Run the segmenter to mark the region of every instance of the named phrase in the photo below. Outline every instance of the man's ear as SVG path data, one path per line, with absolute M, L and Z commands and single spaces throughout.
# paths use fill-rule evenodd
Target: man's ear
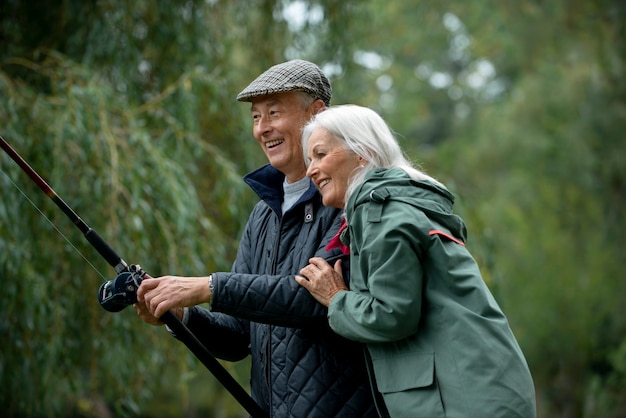
M 326 109 L 326 106 L 323 100 L 319 99 L 316 99 L 310 106 L 313 115 L 317 114 Z

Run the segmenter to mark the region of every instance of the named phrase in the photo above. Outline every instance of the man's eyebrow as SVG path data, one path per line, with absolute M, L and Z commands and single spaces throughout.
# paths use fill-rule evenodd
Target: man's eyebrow
M 269 108 L 271 107 L 282 103 L 280 100 L 276 99 L 274 100 L 272 100 L 266 103 L 262 106 L 261 107 Z M 258 105 L 252 104 L 251 109 L 251 111 L 258 111 Z

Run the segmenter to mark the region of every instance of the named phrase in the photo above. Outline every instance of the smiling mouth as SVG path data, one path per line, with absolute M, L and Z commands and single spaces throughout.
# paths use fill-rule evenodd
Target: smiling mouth
M 332 180 L 328 179 L 324 179 L 326 180 L 323 180 L 319 183 L 318 188 L 321 189 Z
M 284 141 L 284 139 L 280 139 L 282 140 L 276 140 L 265 143 L 265 147 L 269 149 L 273 148 L 283 143 Z

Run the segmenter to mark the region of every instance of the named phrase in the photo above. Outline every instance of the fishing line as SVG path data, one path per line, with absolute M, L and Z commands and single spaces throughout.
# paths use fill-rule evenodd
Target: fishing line
M 67 216 L 83 233 L 85 237 L 107 262 L 114 268 L 118 275 L 115 279 L 107 281 L 101 285 L 98 294 L 98 299 L 102 307 L 109 312 L 117 312 L 132 304 L 137 302 L 136 292 L 145 274 L 138 265 L 128 265 L 104 240 L 101 236 L 81 219 L 19 154 L 0 136 L 0 146 L 40 188 Z M 260 406 L 217 360 L 202 343 L 172 311 L 167 311 L 160 318 L 195 355 L 249 413 L 253 417 L 269 418 L 269 414 L 264 410 Z M 86 258 L 40 209 L 26 195 L 3 170 L 0 170 L 20 192 L 88 264 L 102 277 L 98 271 Z
M 9 181 L 20 193 L 37 211 L 52 227 L 71 247 L 75 252 L 79 254 L 82 259 L 104 280 L 108 280 L 89 260 L 70 240 L 46 215 L 28 196 L 11 178 L 4 170 L 0 169 L 3 174 Z

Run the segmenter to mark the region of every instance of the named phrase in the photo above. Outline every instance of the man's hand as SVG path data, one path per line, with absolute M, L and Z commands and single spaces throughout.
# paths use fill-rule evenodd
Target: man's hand
M 329 307 L 332 297 L 340 291 L 345 290 L 349 290 L 344 281 L 341 266 L 341 260 L 337 260 L 333 268 L 325 259 L 318 257 L 314 257 L 309 260 L 310 264 L 300 270 L 300 275 L 294 276 L 297 283 L 306 288 L 316 300 L 325 306 Z
M 151 325 L 155 325 L 156 326 L 165 324 L 159 319 L 153 316 L 147 307 L 144 302 L 137 302 L 133 305 L 139 317 L 145 322 Z
M 211 293 L 208 282 L 208 277 L 197 277 L 163 276 L 156 279 L 146 275 L 137 291 L 137 302 L 134 306 L 138 314 L 145 322 L 156 325 L 162 322 L 158 320 L 166 311 L 173 310 L 176 315 L 182 318 L 182 308 L 193 306 L 210 301 Z

